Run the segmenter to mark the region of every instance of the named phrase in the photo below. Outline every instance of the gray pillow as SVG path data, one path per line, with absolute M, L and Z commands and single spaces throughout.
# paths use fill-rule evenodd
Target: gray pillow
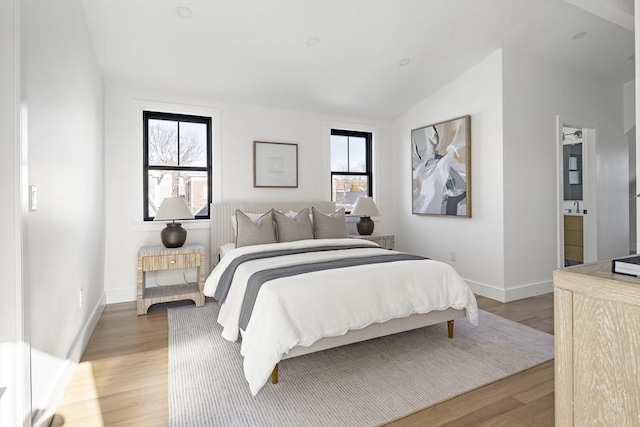
M 337 238 L 347 238 L 348 236 L 345 217 L 345 210 L 343 208 L 329 215 L 324 214 L 313 207 L 312 208 L 314 233 L 316 239 Z
M 314 235 L 308 209 L 305 208 L 299 212 L 296 216 L 292 218 L 284 214 L 277 211 L 274 212 L 274 216 L 276 227 L 278 242 L 285 242 L 309 239 L 313 239 Z
M 236 210 L 237 229 L 236 246 L 237 248 L 245 246 L 273 243 L 277 242 L 275 229 L 273 221 L 273 209 L 254 221 L 248 216 L 239 210 Z
M 242 212 L 247 216 L 254 222 L 263 215 L 265 214 L 263 213 L 252 213 Z M 234 236 L 237 236 L 237 221 L 235 213 L 230 217 L 231 219 Z

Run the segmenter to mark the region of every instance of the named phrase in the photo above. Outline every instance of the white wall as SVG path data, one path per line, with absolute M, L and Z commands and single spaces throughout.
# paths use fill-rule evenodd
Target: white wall
M 629 147 L 629 196 L 630 204 L 629 209 L 630 253 L 637 253 L 636 235 L 637 231 L 636 214 L 636 204 L 634 200 L 637 193 L 636 188 L 636 124 L 635 120 L 636 114 L 635 91 L 635 79 L 624 84 L 623 91 L 624 114 L 623 127 L 623 132 L 627 135 Z
M 508 50 L 504 49 L 496 52 L 405 114 L 393 123 L 395 178 L 395 186 L 399 188 L 395 227 L 397 247 L 451 263 L 476 292 L 503 302 L 552 291 L 552 272 L 556 268 L 557 252 L 556 115 L 595 122 L 597 131 L 598 251 L 599 260 L 626 255 L 629 246 L 628 209 L 628 144 L 623 132 L 623 106 L 622 87 Z M 415 128 L 467 114 L 471 114 L 472 188 L 472 219 L 411 215 L 410 166 L 410 130 Z M 457 251 L 457 261 L 450 261 L 451 250 Z
M 391 221 L 392 201 L 391 171 L 386 160 L 390 157 L 390 124 L 360 119 L 326 116 L 308 113 L 222 103 L 207 99 L 172 95 L 161 91 L 145 92 L 129 88 L 123 82 L 107 81 L 105 92 L 107 228 L 105 286 L 109 303 L 135 300 L 136 272 L 136 254 L 142 245 L 160 245 L 160 231 L 164 224 L 142 223 L 142 111 L 146 109 L 212 116 L 214 129 L 214 201 L 247 200 L 257 201 L 330 200 L 329 132 L 332 125 L 340 125 L 374 132 L 374 195 L 383 215 L 376 225 L 378 231 L 392 231 Z M 253 140 L 295 143 L 299 144 L 299 187 L 294 189 L 253 188 Z M 196 221 L 185 224 L 188 231 L 187 242 L 208 244 L 209 238 L 208 222 Z M 171 277 L 161 278 L 171 284 Z
M 393 122 L 393 138 L 394 188 L 398 189 L 394 211 L 396 240 L 398 249 L 420 254 L 435 259 L 451 263 L 475 292 L 501 299 L 504 287 L 503 185 L 502 106 L 502 52 L 497 51 Z M 471 115 L 472 191 L 472 218 L 412 215 L 410 134 L 412 129 L 468 114 Z M 450 261 L 450 253 L 454 249 L 457 253 L 457 262 Z
M 622 132 L 623 112 L 622 88 L 601 79 L 581 74 L 576 71 L 505 49 L 503 55 L 505 180 L 505 286 L 508 290 L 524 286 L 551 285 L 551 273 L 557 266 L 557 181 L 556 115 L 594 123 L 596 130 L 598 258 L 602 260 L 625 255 L 629 249 L 628 208 L 628 150 L 627 139 Z
M 28 184 L 38 187 L 38 209 L 28 214 L 25 260 L 26 282 L 30 313 L 32 356 L 32 404 L 35 418 L 46 418 L 55 409 L 74 366 L 82 353 L 104 304 L 104 164 L 102 79 L 93 52 L 80 1 L 51 2 L 47 1 L 23 2 L 23 23 L 24 104 L 26 108 L 28 157 Z M 82 307 L 78 304 L 81 287 L 84 294 Z
M 637 242 L 636 238 L 637 230 L 637 225 L 636 216 L 637 218 L 636 205 L 637 186 L 636 179 L 637 168 L 636 161 L 636 152 L 637 148 L 636 139 L 636 128 L 634 125 L 626 134 L 629 141 L 629 191 L 628 195 L 629 201 L 629 253 L 637 253 Z
M 624 84 L 623 89 L 623 132 L 628 133 L 636 125 L 635 120 L 635 112 L 636 108 L 635 103 L 635 79 Z
M 640 31 L 635 31 L 635 80 L 640 82 Z M 636 207 L 635 211 L 636 215 L 636 234 L 635 238 L 636 246 L 640 239 L 640 214 L 640 198 L 635 198 Z M 639 106 L 635 110 L 634 118 L 636 126 L 639 122 L 640 124 L 640 85 L 635 86 L 635 97 L 634 95 L 635 105 Z M 635 154 L 635 166 L 636 164 L 635 173 L 636 193 L 637 195 L 640 170 L 640 151 L 636 145 Z M 634 8 L 634 22 L 635 28 L 640 28 L 640 8 Z

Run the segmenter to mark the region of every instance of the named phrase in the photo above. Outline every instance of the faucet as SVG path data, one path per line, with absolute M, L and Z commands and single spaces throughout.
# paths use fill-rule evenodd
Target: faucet
M 574 205 L 576 208 L 576 213 L 580 213 L 580 208 L 579 201 L 575 201 L 574 204 Z

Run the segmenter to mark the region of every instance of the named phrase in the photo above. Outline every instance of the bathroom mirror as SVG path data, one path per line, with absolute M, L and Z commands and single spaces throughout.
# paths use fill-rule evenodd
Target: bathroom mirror
M 572 201 L 574 200 L 583 201 L 583 180 L 582 173 L 583 167 L 582 163 L 583 151 L 583 143 L 575 143 L 573 144 L 566 144 L 563 146 L 564 196 L 564 201 Z

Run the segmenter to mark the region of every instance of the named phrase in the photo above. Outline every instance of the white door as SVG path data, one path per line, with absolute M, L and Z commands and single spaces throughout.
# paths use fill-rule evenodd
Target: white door
M 597 260 L 596 163 L 596 129 L 594 125 L 587 121 L 557 116 L 557 130 L 558 206 L 558 268 L 578 263 L 593 262 Z

